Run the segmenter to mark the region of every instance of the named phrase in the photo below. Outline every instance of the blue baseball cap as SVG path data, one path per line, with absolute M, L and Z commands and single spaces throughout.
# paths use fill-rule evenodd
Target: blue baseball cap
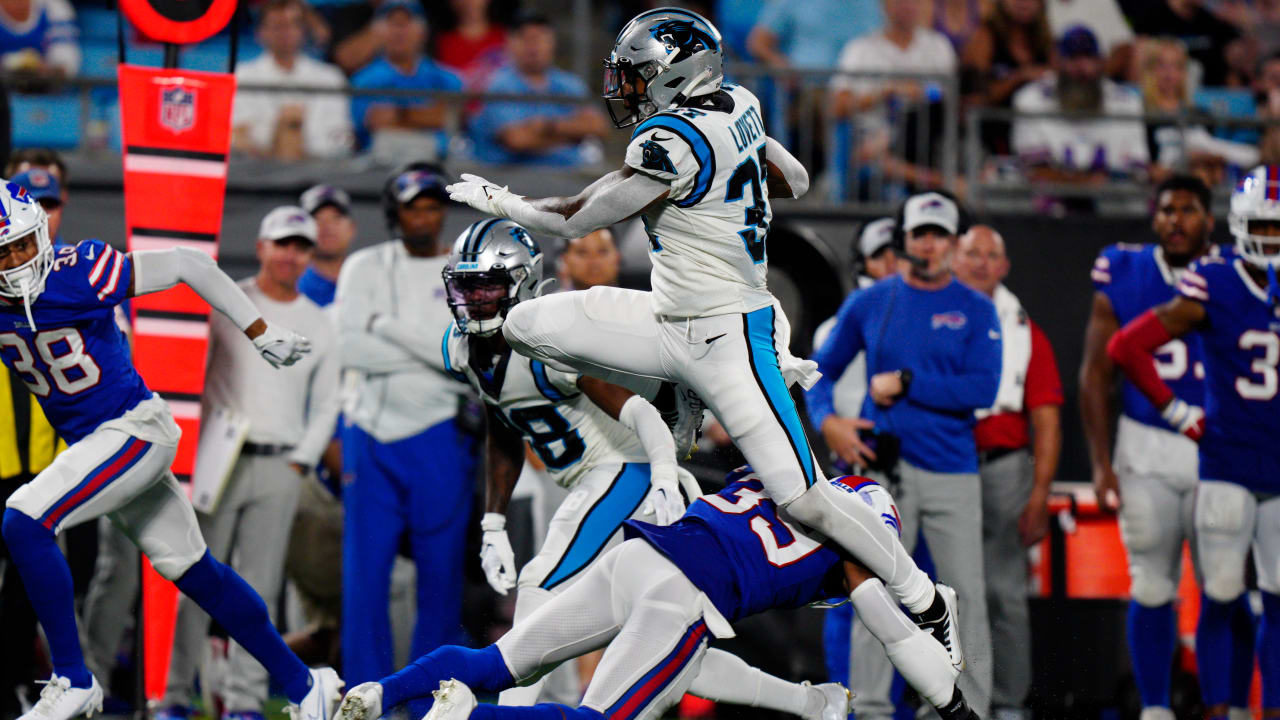
M 1058 42 L 1059 54 L 1065 58 L 1071 58 L 1084 56 L 1095 57 L 1100 57 L 1100 48 L 1096 36 L 1090 28 L 1084 25 L 1074 25 L 1067 29 L 1060 38 Z
M 14 176 L 11 181 L 26 190 L 29 196 L 38 202 L 45 200 L 51 200 L 61 203 L 62 199 L 60 185 L 55 177 L 44 168 L 32 168 Z

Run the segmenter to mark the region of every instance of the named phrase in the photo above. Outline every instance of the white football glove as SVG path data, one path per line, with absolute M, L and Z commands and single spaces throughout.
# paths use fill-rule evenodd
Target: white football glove
M 669 525 L 679 519 L 685 512 L 684 500 L 679 491 L 678 467 L 671 465 L 651 465 L 651 489 L 646 498 L 644 509 L 646 515 L 653 515 L 655 524 L 664 526 Z
M 498 593 L 505 596 L 509 590 L 515 587 L 517 575 L 514 553 L 505 530 L 505 515 L 497 513 L 485 513 L 480 526 L 483 531 L 481 554 L 482 566 L 489 584 Z
M 268 323 L 265 331 L 251 340 L 261 356 L 274 367 L 290 366 L 311 352 L 312 346 L 310 340 L 288 329 Z
M 523 197 L 510 192 L 506 186 L 499 186 L 479 176 L 463 172 L 460 181 L 449 185 L 445 188 L 452 200 L 469 206 L 483 213 L 504 217 L 510 217 L 510 203 L 523 200 Z

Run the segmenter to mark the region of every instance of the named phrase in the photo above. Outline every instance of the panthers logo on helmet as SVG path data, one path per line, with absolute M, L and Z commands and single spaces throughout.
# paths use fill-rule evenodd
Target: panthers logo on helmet
M 677 171 L 670 159 L 668 151 L 660 144 L 651 139 L 643 142 L 641 146 L 643 152 L 641 166 L 642 168 L 675 175 Z
M 695 25 L 692 21 L 686 20 L 671 19 L 654 26 L 650 30 L 651 34 L 657 39 L 680 49 L 683 53 L 673 61 L 678 62 L 701 50 L 718 50 L 719 44 L 711 34 Z
M 525 246 L 529 251 L 531 258 L 539 255 L 541 251 L 539 247 L 530 234 L 521 226 L 515 225 L 509 229 L 509 234 L 518 242 Z

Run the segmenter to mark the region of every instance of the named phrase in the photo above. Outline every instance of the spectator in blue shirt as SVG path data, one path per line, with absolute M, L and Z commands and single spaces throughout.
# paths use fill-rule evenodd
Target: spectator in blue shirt
M 747 40 L 747 48 L 757 60 L 775 68 L 834 69 L 841 50 L 850 40 L 880 30 L 885 22 L 880 0 L 770 0 L 761 13 Z
M 906 266 L 901 272 L 850 296 L 840 309 L 834 330 L 814 355 L 823 377 L 806 396 L 810 418 L 839 457 L 890 488 L 898 504 L 903 545 L 911 552 L 922 528 L 941 581 L 956 589 L 960 606 L 959 625 L 967 666 L 957 683 L 975 711 L 987 718 L 992 686 L 992 661 L 984 581 L 981 488 L 974 437 L 975 411 L 995 403 L 1002 362 L 1000 326 L 992 301 L 955 280 L 950 265 L 956 251 L 960 221 L 957 205 L 945 195 L 930 192 L 909 197 L 902 212 Z M 857 624 L 854 631 L 850 686 L 856 717 L 880 719 L 894 714 L 889 695 L 892 672 L 885 655 L 863 625 Z M 865 350 L 868 389 L 859 420 L 833 415 L 832 387 L 858 352 Z
M 471 130 L 476 158 L 484 162 L 500 164 L 536 164 L 558 166 L 578 165 L 600 158 L 599 141 L 607 131 L 603 114 L 596 107 L 548 102 L 489 102 L 472 121 Z M 552 66 L 555 53 L 555 35 L 549 19 L 544 15 L 526 14 L 518 17 L 509 29 L 507 43 L 508 63 L 496 72 L 487 88 L 489 92 L 529 95 L 568 95 L 587 97 L 587 87 L 577 76 Z
M 350 83 L 353 88 L 388 88 L 408 90 L 426 90 L 457 91 L 462 89 L 461 79 L 455 74 L 426 57 L 424 50 L 427 37 L 427 28 L 420 4 L 407 0 L 389 0 L 378 7 L 375 24 L 384 34 L 384 54 L 357 72 Z M 420 98 L 404 96 L 354 97 L 351 106 L 359 147 L 367 148 L 373 137 L 381 131 L 438 131 L 446 125 L 447 107 L 443 102 L 425 102 Z

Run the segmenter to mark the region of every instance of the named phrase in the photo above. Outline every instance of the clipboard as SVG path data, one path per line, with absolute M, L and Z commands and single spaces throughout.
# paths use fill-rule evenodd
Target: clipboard
M 205 514 L 211 514 L 216 510 L 249 431 L 249 419 L 226 408 L 216 408 L 203 417 L 197 452 L 196 464 L 192 478 L 192 505 L 198 511 Z

